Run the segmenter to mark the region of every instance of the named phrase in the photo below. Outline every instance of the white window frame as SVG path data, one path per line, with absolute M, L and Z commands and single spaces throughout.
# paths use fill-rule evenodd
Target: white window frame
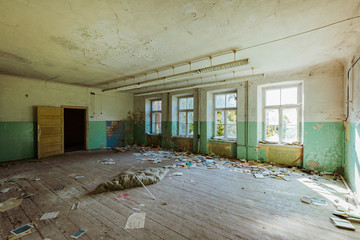
M 282 140 L 282 130 L 283 126 L 282 121 L 282 117 L 281 117 L 284 109 L 289 109 L 293 108 L 297 109 L 297 140 L 295 141 L 302 142 L 301 124 L 302 118 L 302 103 L 303 105 L 302 96 L 302 83 L 297 83 L 295 84 L 288 84 L 265 87 L 262 90 L 262 103 L 263 109 L 262 107 L 263 125 L 263 138 L 265 141 L 269 141 L 266 138 L 266 131 L 267 127 L 266 120 L 266 109 L 278 109 L 279 115 L 278 117 L 279 121 L 279 141 L 273 143 L 284 144 L 289 143 Z M 297 104 L 287 104 L 282 105 L 281 102 L 281 89 L 290 88 L 292 87 L 296 87 L 297 89 Z M 277 90 L 279 89 L 280 91 L 280 105 L 276 105 L 266 106 L 266 91 L 269 90 Z
M 161 115 L 161 121 L 162 119 L 162 99 L 151 99 L 150 102 L 150 133 L 153 134 L 161 134 L 161 128 L 162 124 L 160 120 L 160 127 L 159 131 L 156 131 L 156 126 L 155 128 L 154 130 L 153 127 L 153 113 L 160 113 Z M 160 103 L 161 109 L 159 110 L 153 110 L 153 102 L 155 102 L 156 101 L 160 101 Z M 156 125 L 156 121 L 155 120 L 155 125 Z
M 228 137 L 227 127 L 228 123 L 227 124 L 226 120 L 228 116 L 228 111 L 236 111 L 236 120 L 237 118 L 238 113 L 237 108 L 238 103 L 237 100 L 237 92 L 231 91 L 232 92 L 227 92 L 215 93 L 213 98 L 214 104 L 214 137 L 215 139 L 232 140 L 236 140 L 237 137 L 233 138 Z M 223 122 L 224 128 L 224 136 L 217 136 L 217 111 L 224 111 L 224 124 Z M 236 96 L 236 106 L 234 107 L 226 107 L 226 95 L 229 94 L 235 94 Z M 216 102 L 215 100 L 217 95 L 225 95 L 225 108 L 216 108 Z M 235 124 L 236 132 L 236 137 L 237 135 L 237 120 Z
M 188 98 L 192 98 L 194 103 L 194 97 L 192 96 L 181 96 L 183 97 L 178 97 L 178 117 L 177 134 L 178 136 L 187 137 L 193 137 L 193 132 L 191 135 L 189 131 L 189 125 L 192 123 L 188 123 L 188 113 L 191 112 L 193 113 L 193 119 L 194 117 L 194 105 L 192 109 L 186 109 L 180 110 L 180 99 Z M 186 114 L 186 135 L 180 135 L 180 114 L 181 112 L 185 112 Z M 194 125 L 194 118 L 192 124 Z

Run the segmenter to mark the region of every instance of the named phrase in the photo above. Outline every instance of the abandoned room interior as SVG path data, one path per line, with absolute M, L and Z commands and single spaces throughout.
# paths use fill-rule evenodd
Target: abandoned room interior
M 240 0 L 176 1 L 154 0 L 56 1 L 2 0 L 0 7 L 0 239 L 268 239 L 360 239 L 360 2 L 356 0 Z

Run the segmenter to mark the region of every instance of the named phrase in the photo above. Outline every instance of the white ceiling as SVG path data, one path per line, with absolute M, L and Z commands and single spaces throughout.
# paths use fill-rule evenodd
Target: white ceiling
M 250 64 L 239 69 L 238 76 L 254 73 L 266 73 L 282 71 L 305 67 L 329 61 L 342 61 L 350 56 L 359 45 L 360 33 L 360 10 L 360 0 L 211 0 L 173 0 L 125 0 L 121 1 L 69 0 L 1 0 L 0 5 L 0 73 L 23 76 L 85 86 L 96 86 L 104 89 L 149 79 L 149 76 L 132 80 L 113 82 L 127 77 L 150 72 L 159 69 L 231 51 L 237 48 L 236 59 L 250 58 Z M 232 53 L 218 58 L 218 63 L 234 60 Z M 184 66 L 183 71 L 189 70 Z M 353 20 L 342 21 L 349 18 Z

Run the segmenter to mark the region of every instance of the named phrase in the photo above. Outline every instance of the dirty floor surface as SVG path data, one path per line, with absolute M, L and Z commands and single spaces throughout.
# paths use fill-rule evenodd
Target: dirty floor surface
M 143 187 L 123 191 L 109 192 L 96 195 L 88 195 L 99 183 L 109 180 L 120 172 L 131 167 L 159 167 L 172 163 L 173 160 L 155 164 L 146 161 L 142 163 L 134 157 L 133 152 L 117 153 L 105 150 L 88 152 L 74 152 L 37 161 L 33 159 L 29 162 L 8 165 L 4 163 L 0 163 L 0 189 L 11 187 L 10 191 L 0 194 L 0 203 L 10 198 L 21 196 L 24 192 L 35 195 L 24 199 L 21 205 L 5 212 L 0 212 L 0 239 L 7 239 L 11 230 L 32 222 L 35 226 L 32 233 L 20 239 L 40 239 L 49 238 L 54 240 L 71 239 L 71 235 L 80 229 L 87 230 L 79 239 L 227 239 L 359 239 L 360 224 L 354 224 L 356 232 L 336 228 L 330 220 L 334 206 L 331 201 L 342 195 L 344 188 L 339 182 L 324 179 L 314 180 L 300 174 L 290 176 L 290 181 L 279 180 L 268 177 L 264 179 L 257 179 L 252 175 L 231 171 L 227 168 L 219 169 L 196 168 L 192 169 L 174 168 L 158 184 L 147 186 L 156 199 L 152 199 Z M 124 228 L 128 217 L 135 212 L 146 212 L 145 228 L 126 230 Z M 304 196 L 327 200 L 328 206 L 307 205 L 298 200 Z M 60 211 L 56 219 L 39 220 L 44 213 Z M 105 165 L 96 161 L 111 157 L 116 164 Z M 80 201 L 80 209 L 71 210 L 72 205 Z M 114 198 L 125 193 L 131 195 L 118 199 Z M 183 176 L 173 176 L 173 172 L 183 172 Z M 13 178 L 14 182 L 8 182 L 9 178 Z

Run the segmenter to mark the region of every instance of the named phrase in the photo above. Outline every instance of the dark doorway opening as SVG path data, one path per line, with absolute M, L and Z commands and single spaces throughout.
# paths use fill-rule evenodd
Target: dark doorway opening
M 64 108 L 64 148 L 65 152 L 75 151 L 80 150 L 86 150 L 86 137 L 85 133 L 86 125 L 86 109 L 80 109 Z

